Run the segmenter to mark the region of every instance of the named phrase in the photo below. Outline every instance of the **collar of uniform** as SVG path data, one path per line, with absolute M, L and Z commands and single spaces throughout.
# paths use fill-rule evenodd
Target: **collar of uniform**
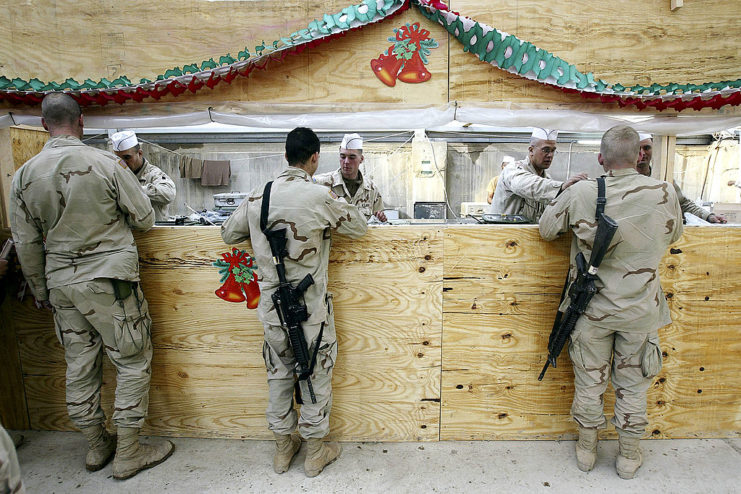
M 614 169 L 608 171 L 607 176 L 613 177 L 617 177 L 633 175 L 639 175 L 638 171 L 634 168 L 630 167 L 632 168 Z
M 537 170 L 536 171 L 534 167 L 531 163 L 528 155 L 521 163 L 522 163 L 522 167 L 531 173 L 542 178 L 550 178 L 549 174 L 548 174 L 547 170 L 543 170 L 543 175 L 540 175 Z
M 85 146 L 78 137 L 70 135 L 59 135 L 50 138 L 45 145 L 44 148 L 51 147 L 74 146 Z
M 332 180 L 332 187 L 339 185 L 344 185 L 344 179 L 342 176 L 340 167 L 333 172 L 331 176 Z M 362 181 L 361 187 L 365 189 L 369 189 L 370 187 L 367 181 L 364 180 L 362 173 L 359 169 L 358 172 L 358 179 Z
M 150 165 L 150 164 L 146 158 L 143 158 L 143 163 L 141 167 L 135 174 L 136 178 L 141 178 L 145 171 Z
M 307 172 L 301 168 L 297 167 L 290 166 L 280 174 L 277 178 L 286 177 L 293 177 L 302 179 L 308 182 L 312 182 L 312 179 L 308 172 Z

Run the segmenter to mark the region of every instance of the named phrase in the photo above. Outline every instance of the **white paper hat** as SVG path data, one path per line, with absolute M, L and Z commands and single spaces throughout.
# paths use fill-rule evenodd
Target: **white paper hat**
M 639 141 L 647 140 L 648 139 L 652 139 L 652 134 L 648 133 L 640 132 L 638 133 L 639 137 Z
M 132 148 L 138 144 L 138 140 L 135 133 L 132 131 L 123 131 L 113 134 L 111 137 L 112 142 L 114 151 L 124 151 Z
M 340 145 L 340 149 L 354 149 L 363 150 L 363 140 L 361 136 L 355 132 L 351 134 L 345 134 Z
M 554 130 L 542 128 L 534 128 L 530 139 L 536 139 L 545 140 L 556 141 L 558 136 L 558 130 Z

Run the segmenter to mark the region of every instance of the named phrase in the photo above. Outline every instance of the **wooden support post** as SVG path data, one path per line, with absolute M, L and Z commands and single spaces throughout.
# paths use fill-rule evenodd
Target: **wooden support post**
M 654 169 L 652 173 L 653 178 L 670 182 L 673 180 L 676 142 L 676 136 L 655 136 L 654 143 L 654 153 L 653 157 Z
M 15 171 L 13 156 L 12 143 L 10 128 L 2 128 L 0 131 L 0 223 L 3 228 L 9 228 L 9 208 L 11 183 L 13 175 Z

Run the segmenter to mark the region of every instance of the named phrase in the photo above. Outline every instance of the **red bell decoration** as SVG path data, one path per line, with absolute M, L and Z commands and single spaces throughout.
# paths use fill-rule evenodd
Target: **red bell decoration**
M 233 274 L 230 274 L 227 279 L 221 287 L 215 291 L 215 294 L 222 299 L 229 302 L 241 302 L 246 300 L 242 292 L 241 284 L 237 282 Z
M 405 60 L 396 57 L 392 52 L 393 46 L 388 50 L 389 55 L 382 54 L 376 59 L 372 59 L 370 63 L 373 72 L 380 81 L 390 87 L 394 87 L 396 83 L 397 75 Z
M 407 83 L 420 83 L 428 81 L 431 77 L 431 73 L 427 70 L 417 50 L 413 54 L 411 59 L 405 63 L 404 67 L 398 75 L 398 80 Z

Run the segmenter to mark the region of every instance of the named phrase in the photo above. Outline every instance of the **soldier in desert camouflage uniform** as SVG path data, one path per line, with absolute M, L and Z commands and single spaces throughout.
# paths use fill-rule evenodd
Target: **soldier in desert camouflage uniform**
M 43 124 L 51 136 L 41 152 L 22 166 L 13 177 L 10 212 L 12 233 L 23 272 L 37 301 L 53 310 L 57 337 L 64 348 L 67 365 L 66 397 L 70 418 L 89 440 L 86 468 L 92 471 L 103 469 L 114 453 L 114 478 L 123 479 L 162 461 L 172 453 L 173 445 L 168 440 L 152 445 L 139 445 L 138 434 L 147 413 L 152 351 L 148 305 L 139 286 L 138 254 L 130 228 L 148 230 L 154 223 L 154 212 L 136 179 L 114 155 L 85 145 L 81 142 L 83 121 L 79 106 L 70 96 L 55 92 L 42 101 Z M 113 422 L 118 428 L 118 438 L 109 435 L 104 426 L 106 418 L 100 404 L 103 350 L 118 372 Z
M 619 435 L 619 455 L 615 466 L 621 478 L 632 478 L 642 462 L 639 441 L 647 426 L 646 392 L 652 380 L 662 367 L 658 329 L 671 321 L 668 307 L 660 285 L 658 266 L 669 245 L 680 238 L 682 231 L 682 214 L 671 184 L 640 175 L 635 168 L 639 153 L 637 132 L 626 126 L 617 126 L 607 131 L 603 137 L 598 160 L 607 173 L 605 213 L 618 223 L 618 230 L 600 267 L 595 284 L 598 290 L 572 333 L 569 348 L 575 376 L 575 392 L 571 412 L 579 427 L 579 438 L 576 448 L 578 467 L 584 471 L 592 470 L 596 459 L 597 431 L 606 427 L 602 397 L 611 376 L 616 397 L 613 421 Z M 549 204 L 540 220 L 540 232 L 544 239 L 551 240 L 568 231 L 572 230 L 571 260 L 581 251 L 589 259 L 597 225 L 595 218 L 597 183 L 586 179 L 574 185 Z M 571 265 L 570 280 L 575 279 L 575 268 Z M 569 302 L 567 297 L 560 308 L 564 311 Z
M 360 164 L 364 161 L 363 149 L 363 139 L 357 134 L 345 134 L 340 145 L 340 167 L 333 172 L 318 175 L 314 177 L 315 182 L 331 188 L 334 193 L 343 198 L 349 203 L 356 205 L 368 221 L 374 214 L 382 223 L 388 219 L 383 211 L 384 205 L 379 191 L 371 180 L 363 176 L 359 169 Z
M 711 223 L 727 223 L 726 218 L 720 214 L 715 214 L 699 206 L 692 201 L 685 197 L 679 186 L 673 181 L 672 181 L 682 212 L 692 214 L 702 219 Z M 636 168 L 639 173 L 646 176 L 651 176 L 652 170 L 651 164 L 652 156 L 652 138 L 651 134 L 643 133 L 639 133 L 641 153 L 638 164 Z
M 176 198 L 176 189 L 173 180 L 159 168 L 153 165 L 144 157 L 135 133 L 131 131 L 123 131 L 113 134 L 111 137 L 114 153 L 125 162 L 129 169 L 134 173 L 145 193 L 150 200 L 155 213 L 155 221 L 168 221 L 168 205 Z
M 301 436 L 307 440 L 308 450 L 304 466 L 306 474 L 311 477 L 318 475 L 326 465 L 337 458 L 341 450 L 338 444 L 322 442 L 329 431 L 329 418 L 332 402 L 331 376 L 337 353 L 337 347 L 331 298 L 327 291 L 327 271 L 332 231 L 356 239 L 367 231 L 367 223 L 357 207 L 348 203 L 326 188 L 313 183 L 311 178 L 317 167 L 319 155 L 319 140 L 309 128 L 297 128 L 289 133 L 286 142 L 286 158 L 290 166 L 278 176 L 273 185 L 270 200 L 267 229 L 282 225 L 289 227 L 287 237 L 286 278 L 295 285 L 309 273 L 315 281 L 303 295 L 310 317 L 302 325 L 310 355 L 314 352 L 315 345 L 319 345 L 316 365 L 311 376 L 317 404 L 305 399 L 298 418 L 293 406 L 294 376 L 296 364 L 286 330 L 282 327 L 271 298 L 279 283 L 269 244 L 260 227 L 263 187 L 259 188 L 246 199 L 222 226 L 222 236 L 225 243 L 234 244 L 250 238 L 261 276 L 259 283 L 261 293 L 258 315 L 264 326 L 263 355 L 268 373 L 269 401 L 266 413 L 269 426 L 276 438 L 275 473 L 285 473 L 300 446 L 300 438 L 293 434 L 297 426 Z M 309 394 L 306 381 L 300 381 L 302 395 L 306 398 Z M 316 341 L 323 325 L 322 342 Z
M 535 128 L 532 134 L 527 158 L 513 163 L 503 169 L 496 187 L 488 211 L 495 214 L 522 215 L 532 222 L 537 222 L 540 218 L 546 205 L 563 191 L 580 180 L 586 178 L 586 174 L 579 174 L 564 182 L 551 179 L 547 171 L 555 154 L 558 131 L 539 128 Z
M 2 426 L 0 424 L 0 493 L 24 494 L 26 492 L 22 481 L 21 474 L 16 452 L 13 441 Z

